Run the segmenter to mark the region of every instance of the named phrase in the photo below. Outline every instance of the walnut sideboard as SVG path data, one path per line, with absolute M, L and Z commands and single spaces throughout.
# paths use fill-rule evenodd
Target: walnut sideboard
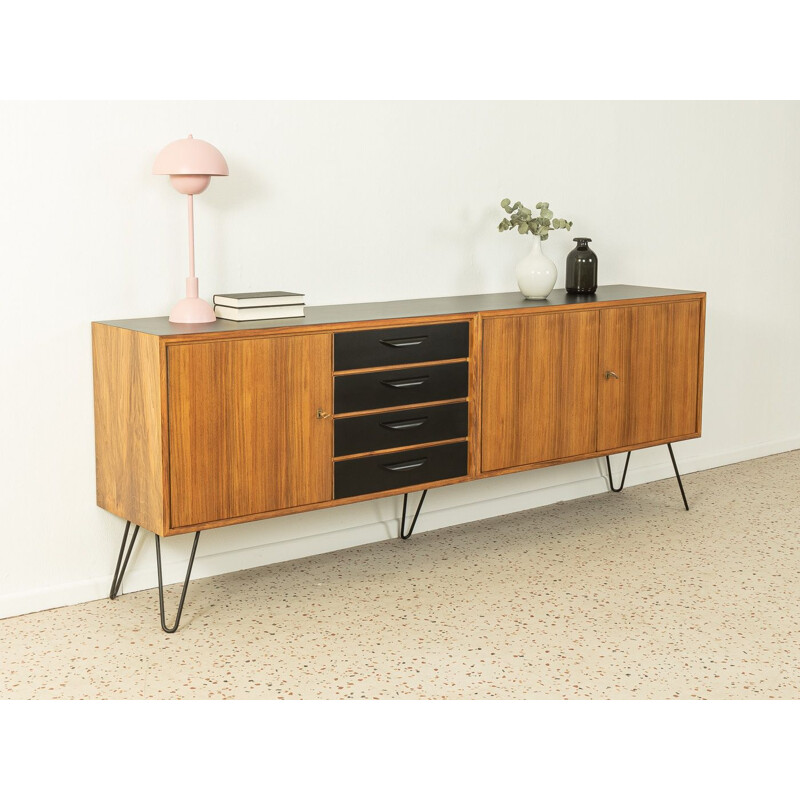
M 404 531 L 407 493 L 475 479 L 564 463 L 666 444 L 688 509 L 671 444 L 701 435 L 705 293 L 618 285 L 599 287 L 594 295 L 571 295 L 555 290 L 546 301 L 525 300 L 519 293 L 481 295 L 306 308 L 306 317 L 243 323 L 173 324 L 163 317 L 93 323 L 97 504 L 127 521 L 110 593 L 116 598 L 139 528 L 155 533 L 161 621 L 167 633 L 178 628 L 200 530 L 404 493 L 401 536 L 409 538 L 419 510 L 408 532 Z M 177 616 L 172 627 L 165 623 L 159 537 L 188 532 L 196 533 Z M 136 527 L 126 550 L 131 523 Z

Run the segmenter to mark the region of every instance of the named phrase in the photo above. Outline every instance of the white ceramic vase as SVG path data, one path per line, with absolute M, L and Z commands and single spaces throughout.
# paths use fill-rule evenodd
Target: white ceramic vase
M 516 269 L 516 276 L 519 288 L 526 299 L 545 299 L 552 290 L 557 278 L 557 272 L 555 264 L 542 253 L 540 237 L 533 235 L 533 247 L 530 253 L 518 262 Z

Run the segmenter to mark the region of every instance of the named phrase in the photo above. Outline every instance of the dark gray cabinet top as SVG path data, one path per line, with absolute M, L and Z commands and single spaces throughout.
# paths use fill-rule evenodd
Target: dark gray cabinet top
M 492 311 L 519 310 L 541 307 L 559 307 L 602 302 L 643 299 L 697 293 L 692 291 L 622 285 L 599 286 L 595 295 L 568 295 L 564 289 L 554 290 L 546 300 L 527 300 L 518 292 L 414 299 L 380 302 L 322 306 L 306 306 L 304 317 L 243 322 L 220 320 L 211 323 L 195 324 L 182 324 L 170 323 L 167 317 L 159 317 L 104 321 L 104 324 L 164 337 L 175 336 L 184 337 L 188 334 L 302 327 L 376 320 L 386 320 Z

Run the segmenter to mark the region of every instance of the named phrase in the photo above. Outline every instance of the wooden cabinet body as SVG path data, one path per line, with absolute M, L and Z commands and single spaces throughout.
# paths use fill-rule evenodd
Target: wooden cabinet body
M 700 436 L 705 294 L 624 286 L 600 288 L 593 299 L 554 293 L 549 301 L 524 301 L 517 293 L 308 309 L 306 318 L 253 323 L 218 322 L 199 326 L 173 326 L 163 318 L 93 323 L 93 337 L 98 505 L 163 536 L 374 498 Z

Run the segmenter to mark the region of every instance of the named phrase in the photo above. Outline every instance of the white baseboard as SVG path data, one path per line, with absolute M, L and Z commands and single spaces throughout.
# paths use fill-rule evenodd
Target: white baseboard
M 197 556 L 192 574 L 193 578 L 207 577 L 339 550 L 385 540 L 396 535 L 397 518 L 392 515 L 366 523 L 244 548 Z M 598 471 L 597 475 L 564 483 L 437 508 L 428 500 L 421 513 L 414 532 L 422 532 L 506 514 L 607 491 L 607 483 Z M 106 576 L 0 596 L 0 619 L 107 597 L 112 575 L 110 571 Z M 682 475 L 800 448 L 800 438 L 776 441 L 731 451 L 679 460 Z M 142 547 L 138 544 L 123 584 L 123 592 L 139 591 L 157 586 L 152 554 L 140 551 L 153 549 L 149 543 Z M 627 487 L 673 476 L 671 463 L 637 467 L 634 451 L 626 479 Z M 166 583 L 182 580 L 185 561 L 164 565 Z M 417 498 L 412 498 L 410 503 L 412 511 Z M 137 559 L 142 566 L 133 567 Z

